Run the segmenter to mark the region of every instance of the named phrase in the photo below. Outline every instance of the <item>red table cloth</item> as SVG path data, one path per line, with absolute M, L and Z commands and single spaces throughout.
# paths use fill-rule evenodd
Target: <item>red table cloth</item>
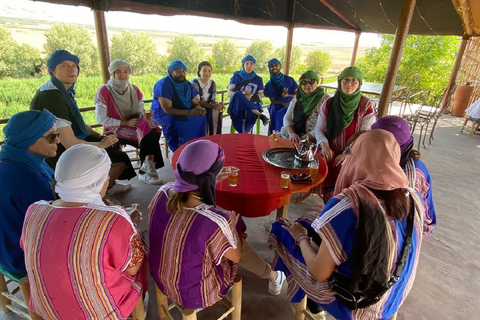
M 280 183 L 281 171 L 289 171 L 291 175 L 302 172 L 308 172 L 309 169 L 285 169 L 274 166 L 266 162 L 262 155 L 264 151 L 271 148 L 286 147 L 292 147 L 292 141 L 281 139 L 275 141 L 269 136 L 250 134 L 220 134 L 189 141 L 191 142 L 202 139 L 206 139 L 216 143 L 223 148 L 226 157 L 224 166 L 234 166 L 240 168 L 237 187 L 230 187 L 227 178 L 216 185 L 216 204 L 225 209 L 234 211 L 245 217 L 256 217 L 269 215 L 272 211 L 288 204 L 292 193 L 306 192 L 312 187 L 322 182 L 327 174 L 327 166 L 323 158 L 319 156 L 319 168 L 318 173 L 312 184 L 296 183 L 290 183 L 288 188 L 281 188 Z M 175 151 L 172 158 L 172 164 L 175 169 L 178 157 L 188 142 Z

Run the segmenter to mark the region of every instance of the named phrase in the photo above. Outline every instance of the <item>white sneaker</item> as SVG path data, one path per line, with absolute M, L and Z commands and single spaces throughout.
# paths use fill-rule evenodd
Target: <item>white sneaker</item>
M 281 293 L 282 285 L 286 278 L 283 272 L 281 271 L 277 271 L 277 279 L 274 280 L 276 281 L 269 281 L 268 290 L 268 292 L 272 295 L 276 296 L 280 294 Z
M 131 185 L 129 184 L 119 184 L 117 183 L 108 189 L 106 193 L 110 195 L 125 192 L 131 189 Z
M 158 179 L 158 174 L 155 167 L 155 162 L 151 161 L 144 161 L 144 162 L 139 170 L 153 177 Z
M 145 174 L 139 174 L 138 177 L 138 181 L 143 183 L 155 185 L 163 184 L 163 183 L 158 176 L 158 174 L 156 178 L 148 173 L 143 173 Z

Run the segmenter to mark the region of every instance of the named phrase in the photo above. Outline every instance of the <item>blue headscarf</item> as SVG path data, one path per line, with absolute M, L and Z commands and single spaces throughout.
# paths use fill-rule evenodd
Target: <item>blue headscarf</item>
M 26 151 L 31 146 L 47 132 L 52 128 L 56 120 L 55 116 L 49 111 L 45 109 L 41 111 L 33 110 L 21 112 L 13 115 L 3 129 L 5 140 L 0 150 L 0 161 L 7 160 L 22 163 L 40 172 L 51 182 L 54 172 L 45 161 L 45 157 Z
M 168 67 L 168 72 L 174 71 L 175 70 L 182 69 L 186 71 L 187 71 L 187 67 L 183 61 L 179 60 L 173 60 Z
M 189 81 L 185 79 L 182 83 L 175 82 L 173 78 L 169 73 L 175 70 L 182 69 L 186 71 L 187 69 L 186 65 L 180 60 L 175 60 L 170 63 L 168 69 L 168 73 L 169 71 L 168 77 L 173 87 L 178 99 L 182 102 L 182 106 L 177 105 L 173 107 L 180 109 L 187 109 L 187 110 L 191 109 L 191 89 Z
M 240 76 L 240 82 L 244 82 L 242 81 L 253 79 L 256 75 L 255 71 L 250 72 L 252 73 L 247 73 L 244 68 L 244 66 L 245 62 L 250 61 L 256 64 L 256 60 L 253 56 L 249 55 L 247 55 L 241 60 L 242 64 L 242 70 L 234 72 L 239 78 Z
M 75 95 L 74 84 L 72 84 L 67 90 L 63 83 L 59 80 L 51 73 L 55 68 L 59 64 L 64 61 L 70 61 L 75 63 L 78 68 L 78 72 L 80 71 L 79 62 L 80 60 L 78 56 L 72 54 L 66 50 L 55 50 L 50 56 L 47 62 L 47 66 L 50 73 L 50 80 L 52 83 L 60 92 L 62 99 L 69 107 L 72 116 L 74 120 L 72 123 L 72 129 L 76 137 L 80 139 L 85 139 L 89 134 L 86 128 L 84 120 L 80 112 L 75 99 Z
M 53 71 L 57 65 L 64 61 L 69 61 L 73 62 L 77 65 L 78 69 L 78 74 L 80 71 L 79 64 L 80 60 L 78 56 L 71 54 L 69 51 L 65 50 L 57 50 L 52 53 L 47 61 L 47 67 L 49 72 Z
M 283 92 L 283 88 L 285 87 L 284 75 L 281 71 L 276 75 L 272 75 L 272 74 L 269 69 L 271 83 L 275 93 L 277 96 L 281 96 Z M 281 63 L 278 59 L 274 58 L 268 61 L 268 68 L 269 68 L 274 64 L 279 64 L 281 67 Z

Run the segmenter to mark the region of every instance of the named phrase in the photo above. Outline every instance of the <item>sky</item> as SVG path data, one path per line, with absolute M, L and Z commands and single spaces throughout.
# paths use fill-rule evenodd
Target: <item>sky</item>
M 257 40 L 269 40 L 274 42 L 285 43 L 287 33 L 287 29 L 283 27 L 258 26 L 242 24 L 235 21 L 191 16 L 168 16 L 137 14 L 126 12 L 105 12 L 107 26 L 131 29 L 139 29 L 175 32 L 186 34 L 199 34 L 232 37 L 238 37 Z M 19 18 L 29 18 L 51 20 L 67 23 L 94 24 L 93 13 L 89 8 L 54 4 L 24 0 L 0 0 L 0 16 Z M 350 32 L 294 28 L 293 44 L 320 42 L 343 46 L 353 46 L 355 34 Z M 360 38 L 360 47 L 380 46 L 380 37 L 375 34 L 363 33 Z

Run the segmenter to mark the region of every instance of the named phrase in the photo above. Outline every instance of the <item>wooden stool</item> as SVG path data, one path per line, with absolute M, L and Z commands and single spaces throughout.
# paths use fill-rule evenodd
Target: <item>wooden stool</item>
M 137 320 L 144 320 L 145 318 L 145 312 L 144 303 L 144 299 L 140 298 L 137 303 L 131 315 L 128 319 Z
M 468 121 L 472 121 L 472 125 L 470 130 L 469 137 L 471 137 L 479 127 L 480 125 L 480 121 L 478 121 L 479 119 L 472 118 L 467 115 L 465 115 L 465 120 L 460 132 L 461 133 L 462 133 L 466 126 Z
M 0 303 L 1 307 L 5 313 L 13 312 L 26 319 L 35 320 L 42 320 L 42 318 L 33 312 L 28 309 L 28 307 L 30 300 L 30 289 L 28 279 L 26 276 L 18 279 L 11 278 L 0 273 L 0 288 L 1 292 L 0 297 Z M 10 283 L 16 283 L 19 285 L 11 291 L 9 291 L 7 285 Z M 20 290 L 24 300 L 18 298 L 14 295 Z M 13 301 L 20 306 L 18 307 L 13 305 L 12 302 Z
M 305 294 L 305 296 L 301 302 L 299 303 L 294 304 L 295 312 L 295 320 L 314 320 L 321 319 L 325 320 L 325 313 L 323 310 L 318 316 L 314 316 L 310 313 L 306 307 L 307 303 L 307 297 Z
M 167 296 L 162 293 L 157 286 L 155 286 L 158 311 L 161 320 L 174 320 L 170 314 L 170 309 L 177 308 L 182 311 L 182 320 L 196 320 L 197 318 L 196 313 L 203 309 L 195 310 L 183 308 L 174 303 L 169 305 Z M 223 303 L 223 299 L 221 302 L 228 310 L 220 317 L 216 319 L 219 320 L 226 318 L 230 313 L 233 320 L 241 320 L 242 289 L 242 279 L 240 275 L 236 275 L 233 286 L 226 297 L 230 302 L 231 306 L 230 307 Z

